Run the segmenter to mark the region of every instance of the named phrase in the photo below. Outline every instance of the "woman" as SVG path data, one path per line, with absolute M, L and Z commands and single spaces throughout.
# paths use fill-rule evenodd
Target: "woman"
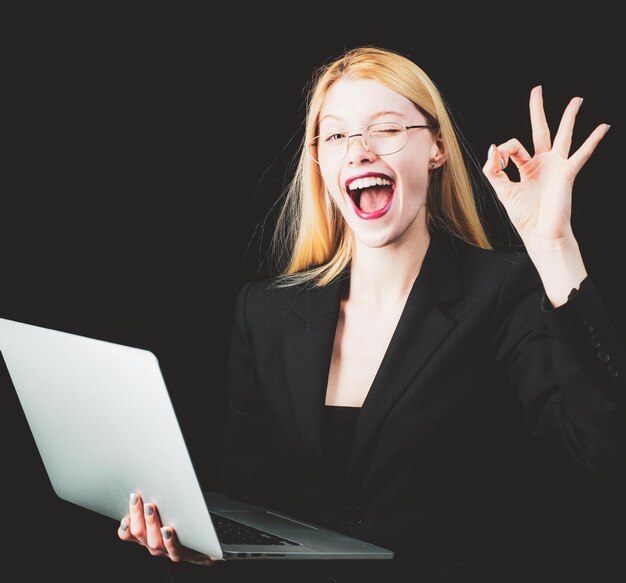
M 570 100 L 552 143 L 543 109 L 541 86 L 530 91 L 533 157 L 516 138 L 490 148 L 483 170 L 526 247 L 527 254 L 492 250 L 481 223 L 457 138 L 440 94 L 425 73 L 411 61 L 391 51 L 366 47 L 352 50 L 318 71 L 308 104 L 305 147 L 279 222 L 275 242 L 289 253 L 287 269 L 273 280 L 245 284 L 237 300 L 231 349 L 229 403 L 224 470 L 225 489 L 235 498 L 268 506 L 394 550 L 394 560 L 375 565 L 340 565 L 330 560 L 312 571 L 296 566 L 290 577 L 330 580 L 451 581 L 513 580 L 514 573 L 496 572 L 480 540 L 489 534 L 485 524 L 486 486 L 498 471 L 509 399 L 518 399 L 530 433 L 593 473 L 624 473 L 626 457 L 624 419 L 624 346 L 613 329 L 585 267 L 570 222 L 573 181 L 610 126 L 601 123 L 571 156 L 571 137 L 581 98 Z M 212 560 L 187 551 L 176 543 L 174 528 L 160 525 L 155 508 L 136 497 L 118 532 L 122 539 L 136 541 L 173 560 L 212 564 Z M 512 162 L 519 169 L 520 182 L 511 182 L 504 170 Z M 238 571 L 220 566 L 214 571 L 237 577 Z M 262 566 L 246 565 L 250 577 Z

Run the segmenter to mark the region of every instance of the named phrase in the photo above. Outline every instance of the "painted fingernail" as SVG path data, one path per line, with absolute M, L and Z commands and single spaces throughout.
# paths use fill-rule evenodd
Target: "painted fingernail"
M 134 506 L 136 504 L 137 504 L 138 499 L 137 494 L 133 492 L 133 493 L 130 494 L 130 504 Z
M 153 506 L 150 504 L 146 504 L 144 507 L 144 511 L 146 516 L 148 517 L 152 516 L 153 512 Z
M 164 527 L 162 527 L 161 530 L 162 535 L 165 540 L 169 540 L 171 537 L 171 533 L 168 528 Z
M 123 531 L 126 531 L 128 528 L 128 524 L 125 518 L 124 517 L 121 521 L 120 525 Z
M 495 145 L 493 144 L 489 147 L 488 154 L 488 159 L 491 159 L 492 156 L 495 148 Z

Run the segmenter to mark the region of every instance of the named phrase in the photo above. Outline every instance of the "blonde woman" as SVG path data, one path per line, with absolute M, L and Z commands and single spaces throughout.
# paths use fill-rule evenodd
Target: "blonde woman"
M 273 580 L 366 581 L 514 581 L 515 572 L 500 572 L 489 562 L 484 545 L 490 483 L 506 450 L 503 428 L 513 420 L 506 403 L 517 402 L 531 434 L 590 472 L 623 473 L 626 459 L 625 416 L 625 350 L 587 273 L 570 222 L 573 181 L 610 126 L 601 123 L 575 152 L 569 150 L 580 98 L 571 98 L 553 139 L 544 114 L 541 86 L 530 91 L 533 155 L 516 138 L 490 148 L 483 170 L 525 246 L 526 253 L 493 250 L 482 226 L 457 136 L 438 90 L 423 70 L 399 53 L 364 46 L 348 52 L 317 71 L 309 98 L 304 148 L 276 230 L 275 249 L 287 251 L 285 272 L 271 280 L 248 282 L 238 295 L 231 349 L 229 403 L 224 470 L 225 488 L 236 499 L 263 504 L 393 550 L 394 559 L 376 566 L 340 565 L 333 560 L 313 568 L 278 566 Z M 194 556 L 177 544 L 174 528 L 161 525 L 151 503 L 149 517 L 137 496 L 118 533 L 172 559 L 212 564 L 211 558 Z M 242 570 L 219 566 L 220 576 L 245 579 Z M 504 169 L 514 163 L 521 181 L 511 181 Z M 251 564 L 248 577 L 263 567 Z

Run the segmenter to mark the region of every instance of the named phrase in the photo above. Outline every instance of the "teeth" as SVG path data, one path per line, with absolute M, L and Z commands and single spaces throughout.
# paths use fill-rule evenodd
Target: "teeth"
M 349 190 L 353 190 L 362 189 L 373 186 L 378 185 L 387 185 L 391 186 L 392 182 L 387 179 L 379 177 L 367 177 L 354 180 L 349 184 Z

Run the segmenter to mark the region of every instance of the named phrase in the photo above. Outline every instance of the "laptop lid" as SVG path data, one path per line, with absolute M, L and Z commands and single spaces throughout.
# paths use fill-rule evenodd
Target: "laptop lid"
M 138 491 L 144 500 L 154 502 L 158 507 L 162 522 L 175 528 L 181 544 L 211 556 L 222 558 L 222 551 L 155 355 L 149 351 L 0 318 L 0 349 L 54 491 L 62 499 L 118 520 L 127 513 L 129 492 Z

